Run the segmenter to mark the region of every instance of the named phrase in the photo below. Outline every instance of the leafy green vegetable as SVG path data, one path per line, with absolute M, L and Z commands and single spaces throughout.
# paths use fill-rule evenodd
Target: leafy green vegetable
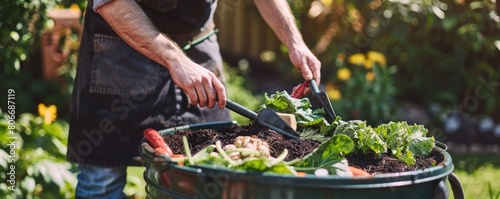
M 355 151 L 360 152 L 364 154 L 374 153 L 378 155 L 387 151 L 387 145 L 373 129 L 372 127 L 366 125 L 366 121 L 354 120 L 341 123 L 334 131 L 334 135 L 340 134 L 344 134 L 350 137 L 354 141 L 355 145 Z
M 284 174 L 296 174 L 296 171 L 290 166 L 288 166 L 284 160 L 288 154 L 288 150 L 286 149 L 276 158 L 248 158 L 244 160 L 241 164 L 238 164 L 230 168 L 234 169 L 238 169 L 247 171 L 266 172 L 270 172 Z
M 376 129 L 375 127 L 375 132 L 382 136 L 382 137 L 387 144 L 388 150 L 390 150 L 395 157 L 408 164 L 411 165 L 415 164 L 415 158 L 419 156 L 423 156 L 427 155 L 431 152 L 435 145 L 435 141 L 433 137 L 426 137 L 428 130 L 422 125 L 408 125 L 407 122 L 388 122 L 390 123 L 379 125 Z
M 316 149 L 311 153 L 305 156 L 297 165 L 296 170 L 306 171 L 312 171 L 319 168 L 324 168 L 329 170 L 330 174 L 336 174 L 338 169 L 344 170 L 346 168 L 339 168 L 334 165 L 339 165 L 338 163 L 345 159 L 345 156 L 353 151 L 354 147 L 354 143 L 352 139 L 347 136 L 342 134 L 332 136 L 329 140 L 324 142 Z
M 434 138 L 430 137 L 425 137 L 427 130 L 423 125 L 409 125 L 405 122 L 390 122 L 373 128 L 365 123 L 367 121 L 354 120 L 348 121 L 344 121 L 338 116 L 331 124 L 326 121 L 324 109 L 320 109 L 312 110 L 310 101 L 307 98 L 297 99 L 291 97 L 285 90 L 281 92 L 277 92 L 269 96 L 265 93 L 265 103 L 261 107 L 263 108 L 268 107 L 278 112 L 291 113 L 296 116 L 298 126 L 303 132 L 301 138 L 313 138 L 317 140 L 325 140 L 318 136 L 318 128 L 320 136 L 327 136 L 343 134 L 348 136 L 354 143 L 354 152 L 366 154 L 373 153 L 377 155 L 390 151 L 395 157 L 409 165 L 415 164 L 416 157 L 428 155 L 434 146 Z
M 323 108 L 313 110 L 310 102 L 308 98 L 303 98 L 299 99 L 293 98 L 285 91 L 278 92 L 278 91 L 270 96 L 265 92 L 264 99 L 264 103 L 260 108 L 270 108 L 277 112 L 287 113 L 294 114 L 296 117 L 297 123 L 300 128 L 304 129 L 308 128 L 313 129 L 331 129 L 327 127 L 330 126 L 325 117 L 325 112 Z
M 311 105 L 309 100 L 307 98 L 303 98 L 299 99 L 293 98 L 285 91 L 279 92 L 277 91 L 276 93 L 269 96 L 265 92 L 264 99 L 264 105 L 269 108 L 279 111 L 287 113 L 294 113 L 304 111 L 307 115 L 312 114 L 311 110 L 310 109 Z

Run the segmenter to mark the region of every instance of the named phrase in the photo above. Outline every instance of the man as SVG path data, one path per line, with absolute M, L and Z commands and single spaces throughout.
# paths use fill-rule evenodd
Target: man
M 228 110 L 224 109 L 226 102 L 226 93 L 222 77 L 222 62 L 216 37 L 213 33 L 213 16 L 217 1 L 212 0 L 90 0 L 86 11 L 78 65 L 74 88 L 67 160 L 78 164 L 79 171 L 76 198 L 124 198 L 123 189 L 126 182 L 126 166 L 138 165 L 132 158 L 137 155 L 144 128 L 162 129 L 187 124 L 230 120 Z M 303 42 L 286 0 L 255 0 L 256 5 L 266 21 L 289 50 L 289 56 L 292 62 L 306 80 L 314 79 L 320 84 L 320 63 Z M 191 44 L 191 48 L 183 51 L 182 47 Z M 196 45 L 190 42 L 204 40 Z

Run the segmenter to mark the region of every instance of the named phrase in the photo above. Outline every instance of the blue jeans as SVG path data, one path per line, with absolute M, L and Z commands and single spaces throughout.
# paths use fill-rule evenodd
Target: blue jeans
M 126 182 L 126 167 L 101 167 L 82 165 L 78 165 L 79 172 L 77 176 L 78 183 L 76 187 L 76 195 L 75 193 L 77 199 L 85 198 L 94 199 L 119 199 L 126 198 L 126 196 L 123 192 Z

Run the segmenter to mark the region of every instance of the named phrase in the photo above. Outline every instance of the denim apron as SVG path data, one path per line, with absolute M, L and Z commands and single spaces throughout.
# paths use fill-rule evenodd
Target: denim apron
M 100 15 L 92 10 L 93 2 L 89 0 L 84 20 L 84 30 L 82 36 L 77 72 L 73 90 L 67 159 L 74 163 L 98 166 L 120 166 L 141 165 L 132 159 L 138 155 L 138 150 L 143 134 L 143 130 L 147 128 L 161 129 L 188 124 L 230 120 L 229 112 L 225 109 L 221 111 L 217 108 L 209 109 L 191 105 L 183 91 L 178 88 L 171 79 L 167 69 L 137 52 L 120 39 Z M 203 28 L 212 23 L 216 4 L 216 0 L 137 0 L 139 4 L 158 29 L 169 36 L 181 46 L 189 42 L 192 36 L 198 34 Z M 212 71 L 222 80 L 222 61 L 216 36 L 212 35 L 200 43 L 184 51 L 192 60 Z

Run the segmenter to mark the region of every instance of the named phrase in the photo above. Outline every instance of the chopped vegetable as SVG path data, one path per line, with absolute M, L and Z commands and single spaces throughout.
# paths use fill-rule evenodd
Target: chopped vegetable
M 158 155 L 168 155 L 168 152 L 164 149 L 166 148 L 160 147 L 156 147 L 158 148 L 154 149 L 155 154 Z
M 434 137 L 425 137 L 428 131 L 423 125 L 409 125 L 405 122 L 392 122 L 374 127 L 367 125 L 366 121 L 357 120 L 343 121 L 338 115 L 331 124 L 326 120 L 324 109 L 312 110 L 311 104 L 307 98 L 296 99 L 306 88 L 307 82 L 294 89 L 291 97 L 286 91 L 278 92 L 269 96 L 265 94 L 265 103 L 260 108 L 270 108 L 278 112 L 295 114 L 302 138 L 321 140 L 321 144 L 312 152 L 300 159 L 296 159 L 288 162 L 284 161 L 289 152 L 285 148 L 277 158 L 271 156 L 269 144 L 255 137 L 243 136 L 236 137 L 233 144 L 222 146 L 221 141 L 216 141 L 214 145 L 207 146 L 192 156 L 186 136 L 182 138 L 186 156 L 175 156 L 157 132 L 151 129 L 146 129 L 144 133 L 146 138 L 158 154 L 170 154 L 172 160 L 189 166 L 194 165 L 208 165 L 252 172 L 270 172 L 282 174 L 291 174 L 297 176 L 303 176 L 317 173 L 321 176 L 337 175 L 345 177 L 362 176 L 371 176 L 368 172 L 349 165 L 345 157 L 351 153 L 358 153 L 379 155 L 383 153 L 389 153 L 409 165 L 415 164 L 417 156 L 427 156 L 434 147 Z
M 292 93 L 289 95 L 293 98 L 302 98 L 307 87 L 308 88 L 309 86 L 309 82 L 311 82 L 307 80 L 305 81 L 293 89 Z
M 345 160 L 345 156 L 350 153 L 354 148 L 354 142 L 346 135 L 339 134 L 334 136 L 327 141 L 323 142 L 320 146 L 311 153 L 307 155 L 299 162 L 295 168 L 298 171 L 311 172 L 319 168 L 324 168 L 328 170 L 330 174 L 336 174 L 342 171 L 338 170 L 347 170 L 347 162 L 343 160 Z M 346 163 L 335 164 L 341 162 L 343 161 Z
M 284 149 L 282 153 L 276 158 L 270 156 L 269 144 L 259 139 L 247 136 L 238 136 L 235 140 L 234 144 L 229 144 L 225 146 L 222 146 L 220 140 L 216 141 L 215 145 L 210 145 L 199 151 L 195 155 L 191 156 L 189 145 L 185 136 L 184 135 L 183 140 L 184 147 L 189 165 L 203 164 L 240 170 L 262 172 L 269 172 L 285 174 L 295 174 L 296 172 L 288 163 L 284 161 L 288 154 L 288 150 Z M 214 151 L 215 148 L 217 152 Z
M 172 150 L 170 148 L 163 139 L 157 131 L 151 128 L 146 128 L 143 133 L 145 138 L 152 148 L 156 150 L 158 148 L 162 148 L 162 149 L 160 149 L 162 153 L 164 153 L 169 156 L 172 156 L 173 154 Z M 162 150 L 163 149 L 164 149 L 164 151 Z
M 316 169 L 314 172 L 315 175 L 319 177 L 325 177 L 329 175 L 329 171 L 328 170 L 323 168 L 318 168 L 320 169 Z
M 348 166 L 349 170 L 353 173 L 353 176 L 363 177 L 366 176 L 372 176 L 366 171 L 352 166 Z
M 307 173 L 299 171 L 299 172 L 296 173 L 296 176 L 301 177 L 307 176 Z
M 285 90 L 281 92 L 277 92 L 269 96 L 268 96 L 267 92 L 264 97 L 265 99 L 263 106 L 262 104 L 260 108 L 270 108 L 278 112 L 294 114 L 297 120 L 297 124 L 300 129 L 312 128 L 315 129 L 325 128 L 330 125 L 327 121 L 325 117 L 325 112 L 323 108 L 313 110 L 310 102 L 308 98 L 303 98 L 297 99 L 290 96 Z

